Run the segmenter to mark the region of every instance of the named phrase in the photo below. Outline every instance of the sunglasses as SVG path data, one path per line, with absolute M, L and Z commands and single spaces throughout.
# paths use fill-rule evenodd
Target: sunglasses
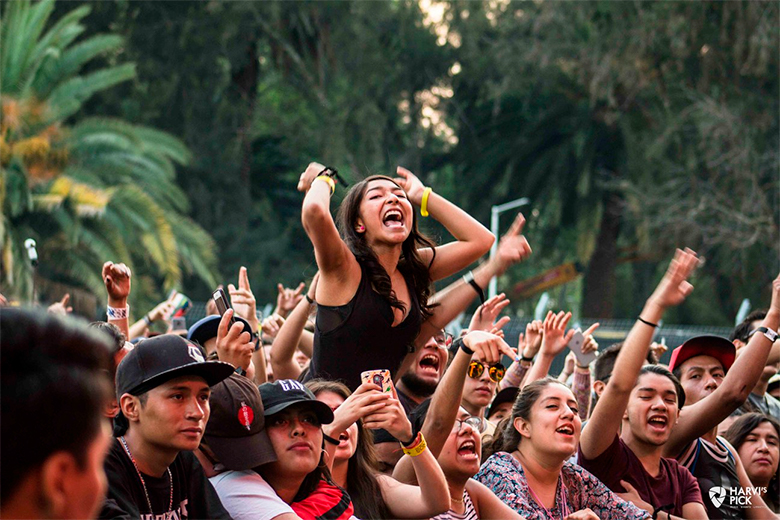
M 502 364 L 498 363 L 488 367 L 488 374 L 491 380 L 497 383 L 499 383 L 504 377 L 506 370 Z M 472 378 L 477 379 L 484 373 L 485 367 L 483 363 L 476 361 L 472 361 L 469 365 L 467 375 Z

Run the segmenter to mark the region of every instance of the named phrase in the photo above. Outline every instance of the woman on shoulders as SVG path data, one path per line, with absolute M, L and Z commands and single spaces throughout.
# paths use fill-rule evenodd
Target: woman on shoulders
M 298 189 L 306 193 L 302 209 L 303 226 L 313 244 L 320 277 L 316 292 L 318 310 L 310 377 L 343 380 L 352 391 L 359 386 L 361 371 L 383 368 L 390 370 L 394 378 L 400 365 L 420 331 L 421 324 L 435 313 L 428 300 L 431 293 L 431 282 L 447 277 L 465 268 L 488 251 L 494 240 L 493 235 L 475 219 L 425 186 L 408 170 L 398 167 L 398 177 L 371 176 L 352 187 L 340 206 L 337 226 L 330 212 L 330 198 L 335 190 L 334 170 L 312 162 L 301 176 Z M 456 238 L 455 242 L 437 247 L 417 230 L 417 217 L 413 206 L 418 206 L 422 216 L 431 216 L 439 222 Z

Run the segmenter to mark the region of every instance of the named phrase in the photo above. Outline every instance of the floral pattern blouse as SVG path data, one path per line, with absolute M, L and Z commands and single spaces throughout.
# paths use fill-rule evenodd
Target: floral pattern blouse
M 561 471 L 561 481 L 564 485 L 565 507 L 560 498 L 560 489 L 556 491 L 556 503 L 549 511 L 553 518 L 564 518 L 564 509 L 568 509 L 569 514 L 589 507 L 601 520 L 642 520 L 652 517 L 649 513 L 620 498 L 594 476 L 576 464 L 565 462 Z M 497 452 L 485 461 L 474 478 L 489 488 L 503 501 L 528 520 L 550 520 L 547 511 L 532 498 L 523 469 L 520 464 L 511 454 L 504 452 Z

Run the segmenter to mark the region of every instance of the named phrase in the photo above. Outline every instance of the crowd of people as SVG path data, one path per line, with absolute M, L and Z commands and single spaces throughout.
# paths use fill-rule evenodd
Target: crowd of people
M 205 317 L 186 329 L 170 320 L 177 301 L 175 294 L 133 323 L 130 319 L 131 270 L 122 263 L 105 262 L 102 274 L 107 296 L 106 320 L 88 325 L 68 316 L 67 298 L 53 304 L 48 311 L 0 307 L 0 364 L 2 371 L 0 518 L 114 518 L 148 520 L 219 519 L 255 520 L 412 518 L 459 519 L 780 519 L 780 403 L 775 382 L 780 365 L 780 276 L 774 280 L 767 310 L 753 312 L 726 338 L 699 335 L 674 348 L 668 365 L 658 364 L 663 347 L 652 341 L 665 312 L 686 300 L 699 259 L 693 250 L 678 250 L 624 341 L 601 350 L 594 338 L 598 323 L 582 332 L 570 327 L 571 313 L 563 310 L 529 323 L 513 349 L 504 339 L 506 295 L 485 299 L 487 282 L 532 255 L 520 214 L 498 244 L 497 253 L 472 270 L 467 269 L 489 251 L 495 238 L 483 225 L 399 166 L 396 177 L 372 176 L 351 187 L 333 218 L 330 200 L 340 180 L 334 169 L 312 162 L 301 176 L 302 224 L 312 244 L 319 273 L 309 283 L 290 290 L 281 285 L 274 314 L 261 320 L 245 267 L 227 288 L 231 306 L 221 314 L 211 301 Z M 456 240 L 438 246 L 418 230 L 418 219 L 428 217 L 440 222 Z M 444 328 L 477 299 L 481 300 L 467 329 L 455 339 Z M 561 374 L 550 374 L 553 358 L 572 348 Z M 435 292 L 432 283 L 466 270 L 461 280 Z M 166 333 L 153 332 L 156 322 L 167 322 Z

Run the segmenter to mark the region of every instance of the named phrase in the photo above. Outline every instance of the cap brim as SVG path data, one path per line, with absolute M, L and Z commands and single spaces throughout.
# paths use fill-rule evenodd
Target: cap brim
M 278 460 L 265 428 L 255 434 L 244 437 L 232 438 L 204 435 L 204 441 L 217 457 L 220 463 L 230 470 L 241 471 L 257 467 Z
M 267 417 L 278 413 L 291 406 L 303 403 L 308 405 L 313 409 L 321 424 L 329 424 L 333 422 L 334 417 L 333 412 L 328 405 L 320 401 L 301 398 L 280 403 L 270 408 L 264 409 L 264 416 Z
M 730 369 L 735 360 L 736 354 L 736 348 L 732 343 L 723 337 L 712 335 L 703 335 L 691 338 L 686 341 L 679 347 L 673 351 L 669 366 L 672 371 L 677 368 L 690 358 L 702 355 L 710 356 L 720 361 L 725 371 Z
M 210 387 L 222 381 L 234 373 L 235 369 L 231 364 L 218 361 L 207 361 L 205 362 L 195 362 L 168 370 L 160 373 L 146 380 L 139 385 L 127 391 L 127 393 L 137 395 L 145 392 L 162 384 L 171 379 L 183 376 L 192 375 L 202 377 Z

